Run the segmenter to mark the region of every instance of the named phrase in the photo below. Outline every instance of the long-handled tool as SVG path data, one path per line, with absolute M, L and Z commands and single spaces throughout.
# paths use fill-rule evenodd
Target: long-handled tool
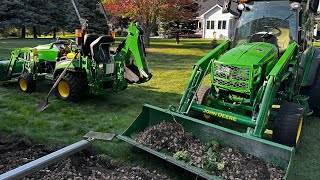
M 111 133 L 106 133 L 96 132 L 90 131 L 84 136 L 85 140 L 82 140 L 68 146 L 35 160 L 2 174 L 0 174 L 0 180 L 20 179 L 48 166 L 66 158 L 88 147 L 89 146 L 91 141 L 95 140 L 112 141 L 112 140 L 115 136 L 115 134 Z
M 50 90 L 45 99 L 38 104 L 36 108 L 37 113 L 38 112 L 42 112 L 44 110 L 50 105 L 49 100 L 49 96 L 53 90 L 58 84 L 62 78 L 66 73 L 67 70 L 72 63 L 77 57 L 80 52 L 77 52 L 74 57 L 67 65 L 56 81 Z

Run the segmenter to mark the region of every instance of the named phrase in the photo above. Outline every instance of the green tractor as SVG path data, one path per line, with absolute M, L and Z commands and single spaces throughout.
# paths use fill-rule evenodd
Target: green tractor
M 80 21 L 82 29 L 76 30 L 76 41 L 71 40 L 65 41 L 59 41 L 45 45 L 38 46 L 31 50 L 30 57 L 24 63 L 22 72 L 18 80 L 20 88 L 23 92 L 31 92 L 35 90 L 36 81 L 46 79 L 54 82 L 58 81 L 53 88 L 56 96 L 60 99 L 70 101 L 77 101 L 81 95 L 87 93 L 97 95 L 103 94 L 110 90 L 117 92 L 125 90 L 128 83 L 143 83 L 149 81 L 152 76 L 148 69 L 146 58 L 146 52 L 143 43 L 143 34 L 142 30 L 132 23 L 128 26 L 128 35 L 125 40 L 121 43 L 115 51 L 111 51 L 111 46 L 115 41 L 114 37 L 107 35 L 100 36 L 86 33 L 87 21 L 80 16 L 76 3 L 72 0 L 74 6 Z M 103 7 L 100 0 L 100 5 Z
M 28 48 L 17 48 L 17 49 L 12 50 L 10 59 L 6 60 L 1 60 L 0 63 L 0 81 L 4 81 L 11 80 L 11 79 L 19 77 L 22 73 L 21 73 L 23 69 L 23 65 L 27 58 L 28 60 L 30 55 L 31 50 Z
M 277 0 L 273 1 L 254 1 L 242 0 L 235 2 L 230 0 L 224 3 L 223 12 L 230 12 L 236 16 L 238 24 L 232 41 L 226 40 L 195 64 L 192 75 L 184 92 L 178 108 L 172 106 L 166 110 L 149 105 L 145 105 L 142 112 L 129 128 L 119 137 L 123 140 L 199 175 L 206 178 L 215 178 L 200 169 L 180 162 L 165 154 L 151 149 L 134 140 L 131 136 L 142 131 L 147 127 L 159 123 L 164 120 L 179 123 L 201 141 L 205 142 L 216 140 L 226 145 L 238 148 L 242 151 L 283 167 L 289 173 L 291 159 L 300 140 L 303 124 L 309 114 L 320 115 L 319 91 L 320 87 L 320 50 L 314 48 L 312 41 L 314 27 L 313 22 L 318 6 L 318 0 L 296 1 Z M 201 85 L 206 75 L 210 76 L 210 86 Z

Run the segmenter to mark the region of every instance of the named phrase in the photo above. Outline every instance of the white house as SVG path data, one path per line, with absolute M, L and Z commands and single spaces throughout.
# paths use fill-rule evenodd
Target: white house
M 222 13 L 222 7 L 217 0 L 200 0 L 198 2 L 200 6 L 198 13 L 199 16 L 196 18 L 198 21 L 198 25 L 197 34 L 202 34 L 202 38 L 228 39 L 232 37 L 236 24 L 236 20 L 234 20 L 233 15 L 229 13 Z

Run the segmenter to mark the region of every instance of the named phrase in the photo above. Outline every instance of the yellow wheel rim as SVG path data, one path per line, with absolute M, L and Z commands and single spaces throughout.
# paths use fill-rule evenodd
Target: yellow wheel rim
M 27 83 L 25 79 L 21 78 L 19 81 L 20 88 L 24 91 L 28 90 L 27 89 Z
M 296 143 L 298 143 L 298 139 L 299 140 L 302 128 L 303 118 L 301 118 L 299 124 L 296 138 Z
M 61 96 L 65 98 L 69 96 L 70 92 L 69 86 L 67 82 L 63 80 L 61 80 L 58 85 L 58 91 Z

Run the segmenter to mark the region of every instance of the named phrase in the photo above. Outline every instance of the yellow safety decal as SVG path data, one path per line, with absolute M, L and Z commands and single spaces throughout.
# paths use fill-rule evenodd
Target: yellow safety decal
M 206 110 L 204 110 L 203 113 L 206 114 L 214 116 L 225 119 L 233 121 L 236 121 L 237 119 L 236 117 L 232 116 L 217 112 Z

